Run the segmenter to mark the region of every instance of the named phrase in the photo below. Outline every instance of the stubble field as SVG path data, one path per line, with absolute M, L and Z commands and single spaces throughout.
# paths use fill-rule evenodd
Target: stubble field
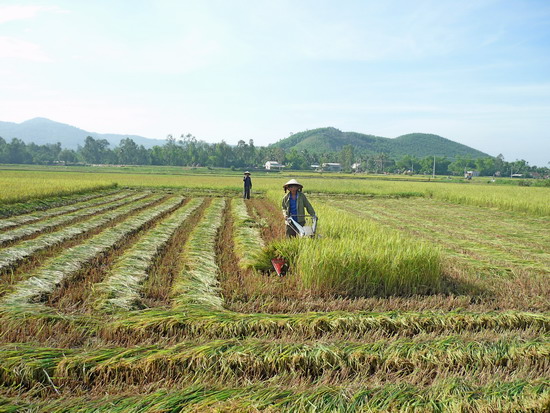
M 283 194 L 281 186 L 290 176 L 256 176 L 252 200 L 240 199 L 240 176 L 55 173 L 48 184 L 40 180 L 41 193 L 32 191 L 35 171 L 11 171 L 0 175 L 15 191 L 0 206 L 0 411 L 67 412 L 283 411 L 548 411 L 550 402 L 550 189 L 325 177 L 299 177 L 320 218 L 320 240 L 286 240 L 278 202 Z M 280 278 L 268 271 L 270 257 L 282 256 L 292 264 L 288 275 Z

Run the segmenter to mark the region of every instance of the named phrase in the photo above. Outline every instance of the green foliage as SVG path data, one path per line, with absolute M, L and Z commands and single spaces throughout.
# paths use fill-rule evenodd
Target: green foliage
M 197 140 L 192 134 L 182 135 L 179 139 L 169 135 L 164 144 L 147 149 L 128 138 L 122 139 L 117 147 L 111 149 L 107 140 L 87 137 L 84 146 L 75 151 L 61 148 L 60 144 L 37 145 L 33 143 L 27 144 L 15 138 L 9 143 L 0 137 L 0 163 L 29 164 L 51 164 L 60 163 L 64 165 L 84 162 L 89 164 L 136 165 L 199 166 L 239 169 L 263 168 L 266 161 L 277 161 L 292 170 L 311 170 L 311 165 L 332 162 L 341 162 L 344 171 L 349 172 L 353 163 L 361 163 L 360 171 L 377 173 L 392 172 L 400 173 L 411 170 L 415 173 L 431 174 L 433 170 L 433 157 L 436 156 L 436 175 L 452 174 L 461 175 L 465 168 L 478 171 L 481 175 L 488 176 L 499 174 L 509 176 L 513 173 L 531 174 L 536 178 L 550 175 L 550 168 L 530 166 L 523 159 L 512 163 L 504 162 L 502 155 L 493 158 L 479 151 L 437 135 L 417 133 L 405 135 L 393 139 L 351 132 L 343 132 L 335 128 L 319 128 L 298 133 L 267 147 L 256 147 L 251 138 L 248 143 L 241 139 L 234 147 L 223 141 L 212 144 Z
M 383 153 L 387 153 L 390 158 L 399 158 L 406 155 L 417 157 L 436 156 L 453 158 L 460 156 L 466 156 L 474 158 L 486 157 L 488 155 L 476 150 L 436 135 L 417 133 L 405 135 L 393 139 L 351 132 L 343 132 L 335 128 L 330 127 L 310 130 L 294 134 L 272 145 L 272 147 L 279 147 L 287 150 L 293 148 L 300 151 L 305 149 L 312 153 L 335 152 L 343 150 L 347 145 L 351 145 L 361 156 Z

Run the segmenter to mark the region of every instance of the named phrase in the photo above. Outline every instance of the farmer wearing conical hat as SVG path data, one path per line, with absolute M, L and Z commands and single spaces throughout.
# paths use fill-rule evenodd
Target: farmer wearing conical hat
M 283 214 L 286 220 L 287 217 L 291 217 L 302 226 L 305 225 L 306 220 L 305 217 L 305 209 L 310 215 L 315 216 L 315 211 L 305 195 L 302 191 L 303 187 L 297 180 L 292 179 L 283 186 L 285 193 L 285 195 L 282 200 L 282 204 Z M 287 222 L 287 226 L 286 233 L 287 237 L 291 237 L 296 236 L 296 230 L 292 228 L 290 223 Z
M 252 183 L 250 175 L 251 175 L 249 171 L 245 171 L 244 174 L 243 180 L 244 184 L 244 189 L 243 198 L 246 199 L 250 199 L 250 191 L 252 187 Z

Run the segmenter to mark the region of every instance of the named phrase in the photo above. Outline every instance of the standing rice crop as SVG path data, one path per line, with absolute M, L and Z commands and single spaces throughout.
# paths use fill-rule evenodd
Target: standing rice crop
M 41 171 L 2 171 L 0 179 L 0 185 L 3 189 L 0 193 L 0 204 L 19 202 L 55 196 L 62 196 L 88 192 L 94 190 L 111 188 L 116 186 L 112 177 L 100 177 L 89 174 L 73 174 L 49 172 L 45 173 Z
M 316 202 L 315 207 L 320 218 L 322 239 L 303 239 L 285 240 L 272 243 L 257 264 L 260 267 L 266 267 L 266 258 L 279 255 L 287 259 L 304 287 L 313 291 L 356 296 L 379 296 L 421 294 L 439 290 L 441 274 L 441 254 L 438 248 L 430 244 L 409 239 L 404 235 L 369 220 L 363 220 L 344 211 Z

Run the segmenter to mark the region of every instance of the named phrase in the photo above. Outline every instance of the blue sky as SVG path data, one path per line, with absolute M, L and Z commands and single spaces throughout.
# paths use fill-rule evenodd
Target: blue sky
M 44 117 L 95 132 L 133 134 L 160 139 L 190 133 L 207 142 L 225 141 L 234 145 L 240 138 L 264 146 L 296 132 L 325 126 L 391 138 L 414 132 L 434 133 L 494 155 L 503 154 L 506 160 L 526 159 L 529 163 L 545 167 L 550 160 L 550 0 L 407 1 L 333 0 L 126 0 L 72 0 L 20 1 L 0 0 L 0 121 L 20 122 L 35 117 Z

